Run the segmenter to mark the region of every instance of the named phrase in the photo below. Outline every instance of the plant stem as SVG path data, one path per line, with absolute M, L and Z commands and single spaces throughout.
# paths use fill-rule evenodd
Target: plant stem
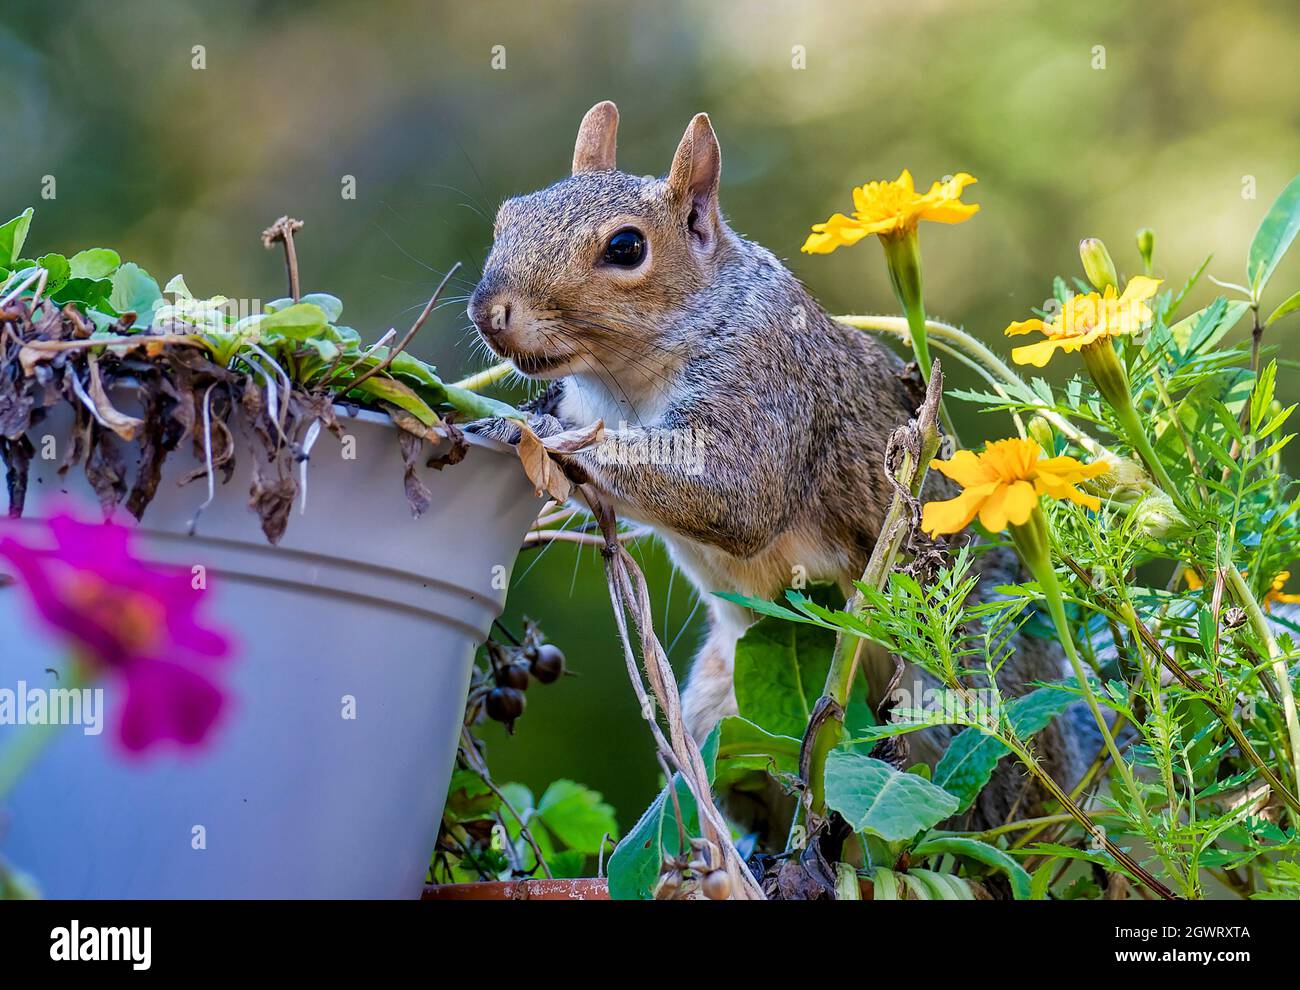
M 1021 400 L 1030 389 L 1023 380 L 992 351 L 972 335 L 954 326 L 928 318 L 925 322 L 928 333 L 932 336 L 945 339 L 980 363 L 985 368 L 1019 393 Z M 1067 419 L 1051 409 L 1039 409 L 1036 413 L 1050 422 L 1054 428 L 1086 450 L 1091 456 L 1114 459 L 1115 455 L 1094 438 L 1080 430 Z M 856 329 L 889 334 L 893 336 L 906 337 L 910 332 L 906 319 L 901 317 L 866 315 L 844 315 L 835 317 L 836 321 Z
M 1178 899 L 1177 895 L 1158 880 L 1128 854 L 1118 847 L 1081 807 L 1040 767 L 1037 761 L 1018 741 L 1014 743 L 999 735 L 1000 740 L 1010 748 L 1026 767 L 1040 782 L 1053 798 L 1114 858 L 1154 892 L 1163 898 L 1170 900 Z
M 1085 701 L 1097 725 L 1115 768 L 1121 777 L 1134 805 L 1134 810 L 1149 822 L 1144 800 L 1128 765 L 1124 762 L 1092 688 L 1088 675 L 1074 645 L 1059 585 L 1050 557 L 1050 540 L 1046 521 L 1040 506 L 1035 508 L 1029 520 L 1024 526 L 1011 526 L 1012 538 L 1023 561 L 1042 588 L 1049 613 L 1055 626 L 1059 640 L 1078 682 Z
M 0 805 L 6 799 L 12 789 L 54 738 L 59 725 L 50 721 L 24 727 L 28 730 L 19 736 L 18 741 L 0 751 Z M 67 678 L 61 689 L 76 691 L 82 688 L 86 682 L 79 672 L 79 666 L 75 661 L 67 666 Z
M 1300 721 L 1297 717 L 1297 708 L 1288 668 L 1266 617 L 1238 569 L 1230 563 L 1221 569 L 1238 604 L 1245 612 L 1253 630 L 1264 645 L 1271 661 L 1274 675 L 1278 682 L 1290 745 L 1293 779 L 1300 787 Z
M 500 381 L 516 370 L 511 362 L 503 362 L 454 383 L 454 387 L 476 392 Z
M 913 421 L 906 429 L 910 440 L 894 473 L 897 487 L 870 558 L 860 579 L 863 584 L 883 590 L 910 530 L 914 514 L 910 504 L 919 494 L 929 465 L 939 447 L 938 412 L 941 401 L 944 373 L 936 359 L 929 374 L 926 398 Z M 840 633 L 825 684 L 822 702 L 832 704 L 830 715 L 814 725 L 812 740 L 805 740 L 804 750 L 809 755 L 805 772 L 814 812 L 825 814 L 825 765 L 828 755 L 839 743 L 843 729 L 843 719 L 863 643 L 860 638 Z M 866 607 L 860 595 L 854 595 L 846 607 L 856 615 Z
M 26 731 L 19 736 L 16 742 L 5 748 L 0 756 L 0 804 L 4 801 L 12 789 L 31 765 L 53 739 L 58 725 L 51 723 L 42 723 L 26 726 Z
M 921 262 L 918 238 L 914 230 L 901 235 L 881 236 L 880 241 L 885 253 L 892 288 L 907 320 L 910 342 L 922 375 L 928 381 L 930 363 L 922 291 Z
M 1128 440 L 1133 446 L 1159 486 L 1169 495 L 1180 508 L 1186 508 L 1181 492 L 1174 484 L 1153 448 L 1136 410 L 1130 402 L 1122 407 L 1113 407 Z

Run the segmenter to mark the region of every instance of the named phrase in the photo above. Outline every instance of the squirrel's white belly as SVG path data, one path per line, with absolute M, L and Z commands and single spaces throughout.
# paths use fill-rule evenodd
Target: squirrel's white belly
M 558 410 L 559 419 L 567 423 L 585 426 L 601 420 L 607 431 L 614 431 L 655 426 L 672 406 L 673 395 L 657 390 L 653 393 L 633 388 L 630 381 L 612 390 L 603 379 L 590 380 L 586 375 L 575 375 L 566 379 Z

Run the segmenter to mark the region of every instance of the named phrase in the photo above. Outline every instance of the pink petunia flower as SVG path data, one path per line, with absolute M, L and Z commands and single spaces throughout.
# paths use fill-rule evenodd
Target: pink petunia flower
M 46 523 L 54 548 L 31 546 L 9 535 L 0 540 L 0 555 L 10 562 L 42 622 L 71 644 L 79 658 L 96 670 L 122 678 L 127 695 L 120 714 L 119 737 L 126 749 L 137 752 L 165 739 L 196 746 L 206 740 L 228 699 L 210 675 L 215 661 L 227 659 L 232 650 L 228 638 L 201 624 L 196 616 L 201 597 L 186 571 L 146 562 L 132 552 L 130 531 L 118 524 L 81 522 L 68 512 L 60 512 Z

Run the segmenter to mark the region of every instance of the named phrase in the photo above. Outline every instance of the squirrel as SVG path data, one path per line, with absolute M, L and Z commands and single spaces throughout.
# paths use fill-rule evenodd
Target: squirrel
M 691 119 L 665 177 L 635 176 L 616 169 L 617 108 L 605 101 L 589 109 L 579 127 L 570 175 L 539 191 L 505 200 L 495 218 L 493 245 L 467 309 L 485 344 L 525 376 L 553 383 L 525 408 L 542 435 L 603 420 L 608 430 L 598 444 L 568 457 L 624 518 L 650 526 L 708 604 L 708 631 L 682 695 L 688 731 L 701 740 L 722 717 L 737 713 L 732 664 L 738 639 L 756 619 L 748 610 L 711 594 L 721 590 L 768 600 L 781 594 L 796 574 L 835 583 L 848 594 L 871 553 L 893 492 L 882 466 L 888 437 L 915 414 L 921 395 L 919 374 L 872 337 L 833 320 L 773 253 L 733 231 L 719 209 L 721 149 L 707 113 Z M 1057 644 L 1022 636 L 998 678 L 1003 694 L 1018 695 L 1034 683 L 1062 678 L 1065 664 Z M 998 825 L 1015 809 L 1031 814 L 1035 801 L 1018 769 L 1006 761 L 968 815 L 972 825 Z M 1075 737 L 1056 723 L 1035 738 L 1039 757 L 1068 789 L 1082 768 Z M 982 591 L 1019 577 L 1018 565 L 1010 551 L 995 549 L 978 557 Z M 874 648 L 864 662 L 872 706 L 880 703 L 895 669 L 893 658 Z M 912 743 L 914 754 L 933 764 L 944 744 L 943 730 L 926 730 Z M 517 442 L 518 427 L 497 419 L 474 425 L 478 432 Z M 926 492 L 947 497 L 947 479 L 931 477 Z M 628 457 L 625 452 L 652 450 L 674 456 Z

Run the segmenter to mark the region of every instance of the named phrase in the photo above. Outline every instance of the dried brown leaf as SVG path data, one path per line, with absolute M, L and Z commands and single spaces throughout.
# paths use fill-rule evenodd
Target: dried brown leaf
M 545 444 L 525 423 L 519 423 L 521 433 L 516 449 L 526 474 L 539 496 L 545 492 L 558 502 L 563 502 L 567 500 L 572 489 L 572 484 L 557 464 L 553 461 Z
M 542 439 L 543 445 L 554 454 L 572 454 L 587 448 L 601 441 L 605 433 L 602 419 L 585 427 L 568 430 Z
M 423 439 L 402 429 L 398 431 L 398 440 L 405 467 L 404 474 L 404 485 L 406 497 L 413 516 L 418 518 L 432 505 L 432 493 L 420 478 L 418 474 L 423 446 Z
M 35 450 L 26 436 L 21 436 L 15 439 L 0 437 L 0 460 L 6 468 L 6 482 L 8 497 L 8 515 L 13 518 L 18 518 L 23 511 L 28 483 L 30 462 Z
M 272 545 L 278 544 L 286 529 L 290 513 L 297 495 L 298 485 L 292 474 L 264 473 L 260 458 L 253 456 L 252 461 L 252 484 L 250 490 L 250 506 L 259 516 L 264 534 Z
M 85 465 L 85 474 L 96 494 L 106 518 L 110 516 L 127 491 L 125 463 L 111 432 L 96 426 L 91 429 L 91 437 Z
M 113 406 L 106 393 L 102 381 L 97 360 L 91 356 L 86 359 L 89 371 L 89 384 L 88 393 L 95 406 L 101 420 L 120 437 L 128 442 L 134 440 L 139 430 L 144 424 L 143 420 L 122 413 Z

